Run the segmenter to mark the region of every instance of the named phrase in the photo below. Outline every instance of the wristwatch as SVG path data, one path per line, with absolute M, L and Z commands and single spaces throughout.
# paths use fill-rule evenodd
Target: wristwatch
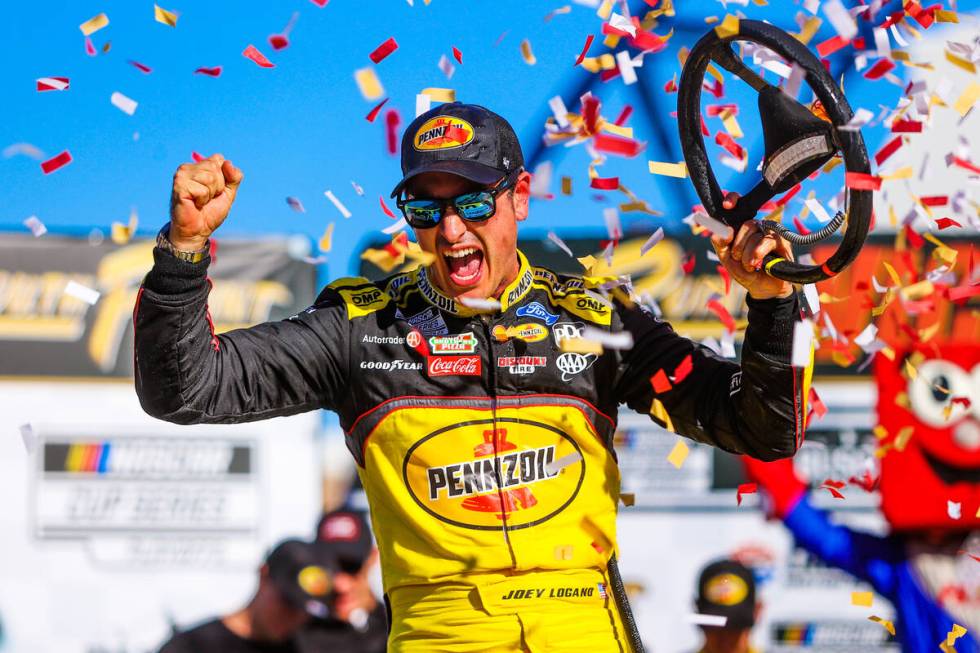
M 159 232 L 156 239 L 156 246 L 183 261 L 191 263 L 198 263 L 204 259 L 209 253 L 210 240 L 206 241 L 203 248 L 195 251 L 186 251 L 177 249 L 169 239 L 170 223 L 167 223 Z

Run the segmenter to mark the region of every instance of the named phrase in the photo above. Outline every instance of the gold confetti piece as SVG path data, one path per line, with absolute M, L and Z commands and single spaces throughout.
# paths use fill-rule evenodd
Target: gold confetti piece
M 561 545 L 555 547 L 554 554 L 556 560 L 573 560 L 574 547 L 571 545 Z
M 714 29 L 719 38 L 726 38 L 737 35 L 739 32 L 739 18 L 731 14 L 727 14 L 719 26 L 718 24 Z
M 318 244 L 320 250 L 324 253 L 328 253 L 332 246 L 332 235 L 336 224 L 332 222 L 326 227 L 325 231 Z
M 122 245 L 128 243 L 131 239 L 135 232 L 138 224 L 138 216 L 136 210 L 132 209 L 130 215 L 128 224 L 113 222 L 111 226 L 111 238 L 114 243 Z
M 905 287 L 900 290 L 900 295 L 906 300 L 918 300 L 933 294 L 935 289 L 933 283 L 927 279 L 922 281 Z
M 591 274 L 591 270 L 595 267 L 597 261 L 592 255 L 588 255 L 584 257 L 577 258 L 578 262 L 583 266 L 586 275 Z
M 101 13 L 82 23 L 79 27 L 83 34 L 83 35 L 88 36 L 103 28 L 109 24 L 109 19 L 105 13 Z
M 659 399 L 655 398 L 652 401 L 650 411 L 650 415 L 664 424 L 664 428 L 674 433 L 674 428 L 670 417 L 662 403 Z
M 736 139 L 744 137 L 744 135 L 736 118 L 733 111 L 725 110 L 720 115 L 725 129 L 731 137 Z
M 953 108 L 958 112 L 960 116 L 964 116 L 973 106 L 980 97 L 980 83 L 972 82 L 964 91 L 955 102 Z
M 967 633 L 967 629 L 955 623 L 954 622 L 952 630 L 948 633 L 944 642 L 940 642 L 939 647 L 944 653 L 956 653 L 954 646 L 955 641 Z
M 572 178 L 567 176 L 561 176 L 561 192 L 563 195 L 570 196 L 572 195 Z
M 446 88 L 426 88 L 421 91 L 421 94 L 429 97 L 432 101 L 437 102 L 450 103 L 456 100 L 455 90 Z
M 798 40 L 804 44 L 808 44 L 816 34 L 822 24 L 822 19 L 817 16 L 812 16 L 805 21 L 801 29 L 800 33 L 796 36 Z
M 932 254 L 933 258 L 951 268 L 955 266 L 958 254 L 957 250 L 943 246 L 933 250 Z
M 900 278 L 892 265 L 891 265 L 886 261 L 882 261 L 883 264 L 894 286 L 900 286 L 901 284 Z
M 972 74 L 976 74 L 976 67 L 971 61 L 961 58 L 946 49 L 945 53 L 946 59 L 951 63 Z
M 851 593 L 851 604 L 856 606 L 867 607 L 871 607 L 873 600 L 873 593 L 871 592 L 856 591 Z
M 768 1 L 766 0 L 752 0 L 753 4 L 764 7 L 764 6 L 768 6 Z
M 631 493 L 621 493 L 620 498 L 624 506 L 630 507 L 635 504 L 635 494 Z
M 894 448 L 898 451 L 903 451 L 914 432 L 914 426 L 910 426 L 902 427 L 896 435 L 894 442 Z
M 904 366 L 905 374 L 910 380 L 914 380 L 917 376 L 917 371 L 915 367 L 909 359 L 905 359 Z
M 154 4 L 154 16 L 156 21 L 172 27 L 176 27 L 178 16 L 174 13 Z
M 831 171 L 843 163 L 843 158 L 835 157 L 826 163 L 821 169 L 821 173 L 827 173 Z
M 613 8 L 614 0 L 603 0 L 596 12 L 597 16 L 606 21 L 610 16 Z
M 653 174 L 681 178 L 685 178 L 688 176 L 686 162 L 671 163 L 663 162 L 649 161 L 648 166 L 649 172 Z
M 873 433 L 878 440 L 883 439 L 888 436 L 888 432 L 885 426 L 879 424 L 875 426 L 872 430 Z
M 711 15 L 713 16 L 708 16 L 704 18 L 704 22 L 709 25 L 717 23 L 720 19 L 716 16 Z
M 536 65 L 536 59 L 532 51 L 530 43 L 528 39 L 523 39 L 520 45 L 521 54 L 524 60 L 528 65 Z
M 367 100 L 376 100 L 382 97 L 384 91 L 382 86 L 373 67 L 367 67 L 356 70 L 354 74 L 356 82 L 363 97 Z
M 604 122 L 601 127 L 602 130 L 622 137 L 632 139 L 633 137 L 633 128 L 629 127 L 616 125 L 613 123 Z
M 877 616 L 872 615 L 868 617 L 869 620 L 878 623 L 882 626 L 893 636 L 896 634 L 895 628 L 893 622 L 888 620 L 883 619 Z
M 941 23 L 947 22 L 952 23 L 959 23 L 958 16 L 956 12 L 948 10 L 938 9 L 934 13 L 935 21 Z
M 895 180 L 912 178 L 914 174 L 912 166 L 906 166 L 887 174 L 883 174 L 879 175 L 882 180 Z
M 609 48 L 614 48 L 618 46 L 620 38 L 620 36 L 615 34 L 608 34 L 603 41 L 603 45 Z
M 919 339 L 923 342 L 927 342 L 933 338 L 936 334 L 940 326 L 940 322 L 937 322 L 930 327 L 924 328 L 919 331 Z
M 680 469 L 688 456 L 690 451 L 688 445 L 682 440 L 678 440 L 671 451 L 667 458 L 668 462 L 678 469 Z M 655 399 L 654 401 L 660 401 Z
M 562 338 L 560 345 L 560 350 L 565 353 L 595 354 L 600 355 L 604 352 L 601 343 L 584 338 Z

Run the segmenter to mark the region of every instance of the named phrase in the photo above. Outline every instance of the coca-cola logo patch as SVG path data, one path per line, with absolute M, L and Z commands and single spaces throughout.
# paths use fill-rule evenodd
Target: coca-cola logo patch
M 427 372 L 430 377 L 453 376 L 478 376 L 482 374 L 482 361 L 480 356 L 433 356 L 428 358 L 427 365 Z

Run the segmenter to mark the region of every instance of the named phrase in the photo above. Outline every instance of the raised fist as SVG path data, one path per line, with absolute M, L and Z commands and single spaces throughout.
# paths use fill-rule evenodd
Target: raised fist
M 193 251 L 203 248 L 208 238 L 225 220 L 235 199 L 238 188 L 243 178 L 243 172 L 220 154 L 215 154 L 197 163 L 187 163 L 180 165 L 174 175 L 170 211 L 171 223 L 169 239 L 178 250 Z

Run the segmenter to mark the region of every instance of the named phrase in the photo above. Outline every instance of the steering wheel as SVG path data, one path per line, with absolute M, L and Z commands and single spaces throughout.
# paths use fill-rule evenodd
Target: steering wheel
M 851 119 L 853 112 L 840 89 L 818 59 L 795 37 L 767 23 L 740 19 L 737 33 L 722 38 L 712 29 L 695 44 L 685 63 L 678 91 L 678 121 L 682 148 L 691 179 L 707 213 L 736 230 L 745 222 L 754 218 L 764 203 L 800 182 L 841 151 L 847 171 L 869 174 L 871 168 L 861 132 L 838 129 Z M 751 191 L 740 197 L 732 209 L 722 208 L 723 195 L 708 159 L 701 130 L 701 91 L 707 67 L 713 61 L 743 80 L 759 93 L 759 110 L 765 141 L 763 177 Z M 855 259 L 869 232 L 872 213 L 872 191 L 848 188 L 845 202 L 846 214 L 840 213 L 820 231 L 806 235 L 796 234 L 777 222 L 762 221 L 763 229 L 777 233 L 794 243 L 807 245 L 829 236 L 846 222 L 842 240 L 834 254 L 821 264 L 805 265 L 770 254 L 763 259 L 763 268 L 771 276 L 795 283 L 814 283 L 836 275 Z M 747 67 L 729 45 L 732 40 L 748 41 L 762 45 L 803 69 L 804 77 L 829 117 L 829 122 L 821 119 Z

